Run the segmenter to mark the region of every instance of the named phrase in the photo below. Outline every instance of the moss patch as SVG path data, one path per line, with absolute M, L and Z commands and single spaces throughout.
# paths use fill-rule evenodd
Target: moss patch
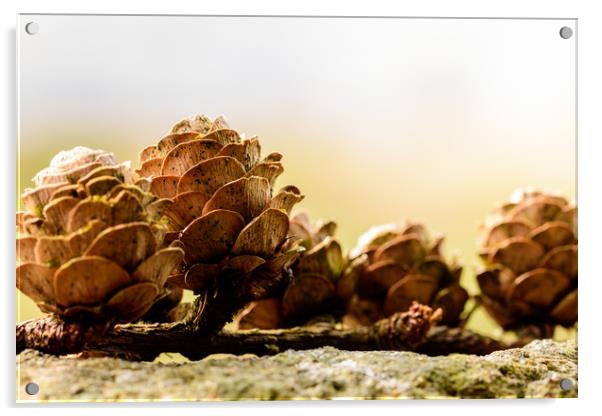
M 20 400 L 138 400 L 142 399 L 209 400 L 268 400 L 358 398 L 374 399 L 397 398 L 466 398 L 577 397 L 577 346 L 573 341 L 559 342 L 543 340 L 533 342 L 524 348 L 496 352 L 484 357 L 454 354 L 448 356 L 430 357 L 414 353 L 384 351 L 358 352 L 342 351 L 329 347 L 305 351 L 288 351 L 269 357 L 219 355 L 195 362 L 153 363 L 131 362 L 110 358 L 79 359 L 72 357 L 54 357 L 28 350 L 18 356 L 20 380 L 18 395 Z M 23 389 L 28 382 L 36 382 L 41 389 L 36 396 L 28 396 Z M 560 379 L 569 378 L 574 386 L 569 392 L 560 389 Z

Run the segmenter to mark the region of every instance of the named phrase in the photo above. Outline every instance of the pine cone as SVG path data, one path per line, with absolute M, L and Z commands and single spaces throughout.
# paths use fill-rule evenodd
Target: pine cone
M 157 145 L 147 147 L 141 152 L 139 174 L 150 179 L 152 193 L 160 198 L 161 212 L 170 230 L 167 240 L 178 240 L 185 251 L 185 258 L 178 271 L 169 278 L 172 283 L 195 293 L 249 300 L 265 297 L 281 279 L 283 269 L 294 261 L 302 250 L 298 245 L 286 243 L 289 230 L 289 214 L 293 206 L 304 198 L 295 186 L 284 187 L 274 197 L 272 188 L 276 179 L 283 171 L 280 154 L 273 153 L 260 160 L 260 143 L 256 137 L 243 140 L 237 132 L 229 128 L 222 116 L 211 122 L 207 117 L 200 115 L 191 119 L 182 121 L 175 125 L 170 133 L 159 141 Z
M 347 302 L 347 313 L 344 319 L 344 324 L 351 326 L 371 324 L 396 312 L 406 311 L 414 301 L 437 308 L 441 308 L 443 312 L 442 324 L 451 326 L 457 325 L 468 297 L 466 290 L 459 283 L 462 267 L 443 258 L 441 251 L 442 236 L 432 243 L 423 225 L 414 223 L 404 225 L 390 224 L 374 227 L 359 238 L 358 245 L 351 253 L 352 260 L 344 272 L 338 283 L 338 294 Z
M 482 226 L 481 256 L 486 267 L 477 277 L 484 305 L 491 316 L 506 330 L 527 325 L 543 326 L 559 324 L 566 327 L 572 326 L 577 320 L 577 208 L 562 197 L 533 190 L 518 189 L 509 202 L 499 207 L 487 218 Z
M 116 322 L 128 322 L 138 319 L 158 300 L 164 295 L 164 285 L 169 274 L 182 260 L 184 254 L 182 249 L 175 247 L 160 248 L 164 232 L 147 210 L 152 204 L 154 198 L 143 190 L 144 181 L 134 184 L 134 176 L 126 164 L 118 165 L 113 155 L 103 151 L 77 147 L 54 156 L 49 167 L 36 174 L 34 181 L 37 187 L 25 191 L 21 197 L 27 210 L 17 213 L 17 227 L 20 235 L 17 241 L 17 287 L 36 302 L 41 310 L 82 321 L 111 323 Z
M 337 312 L 338 306 L 338 301 L 336 293 L 336 283 L 345 265 L 345 261 L 340 244 L 334 237 L 337 223 L 331 222 L 312 224 L 306 213 L 299 213 L 290 220 L 290 235 L 302 240 L 300 243 L 306 250 L 292 267 L 293 273 L 293 279 L 280 296 L 256 301 L 247 306 L 237 319 L 238 326 L 242 329 L 258 328 L 267 329 L 273 329 L 291 326 L 305 322 L 322 313 Z

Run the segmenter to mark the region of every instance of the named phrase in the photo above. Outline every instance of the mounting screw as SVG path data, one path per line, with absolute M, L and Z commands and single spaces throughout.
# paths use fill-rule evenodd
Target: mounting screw
M 561 28 L 559 32 L 560 36 L 564 39 L 568 39 L 572 37 L 573 33 L 573 29 L 567 26 L 565 26 Z
M 39 391 L 39 385 L 36 383 L 31 382 L 27 384 L 26 383 L 25 389 L 26 393 L 30 395 L 36 395 Z
M 560 386 L 561 390 L 566 391 L 568 391 L 572 389 L 573 385 L 573 381 L 567 378 L 564 378 L 560 380 Z
M 30 22 L 26 24 L 25 29 L 26 33 L 27 33 L 30 35 L 34 35 L 38 33 L 39 29 L 39 25 L 35 22 Z

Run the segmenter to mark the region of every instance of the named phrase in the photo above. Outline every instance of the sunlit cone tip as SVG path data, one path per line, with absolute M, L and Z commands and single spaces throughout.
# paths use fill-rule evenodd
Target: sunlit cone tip
M 59 152 L 51 161 L 49 167 L 41 171 L 33 177 L 33 181 L 38 187 L 44 184 L 60 182 L 69 182 L 74 183 L 81 177 L 88 173 L 95 168 L 105 165 L 113 166 L 117 164 L 113 154 L 100 150 L 93 150 L 84 146 L 79 146 L 69 150 Z

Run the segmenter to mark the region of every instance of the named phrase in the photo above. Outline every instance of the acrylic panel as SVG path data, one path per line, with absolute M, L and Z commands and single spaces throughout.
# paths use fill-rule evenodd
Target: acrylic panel
M 18 20 L 17 306 L 18 374 L 18 401 L 310 399 L 314 398 L 571 397 L 577 396 L 576 335 L 577 311 L 576 114 L 577 20 L 567 19 L 233 16 L 53 15 L 19 15 Z M 527 354 L 535 379 L 511 369 Z M 563 363 L 557 373 L 542 370 L 556 354 Z M 416 367 L 419 360 L 434 360 L 436 371 Z M 494 380 L 485 388 L 476 384 L 483 379 Z M 173 372 L 159 365 L 174 362 Z

